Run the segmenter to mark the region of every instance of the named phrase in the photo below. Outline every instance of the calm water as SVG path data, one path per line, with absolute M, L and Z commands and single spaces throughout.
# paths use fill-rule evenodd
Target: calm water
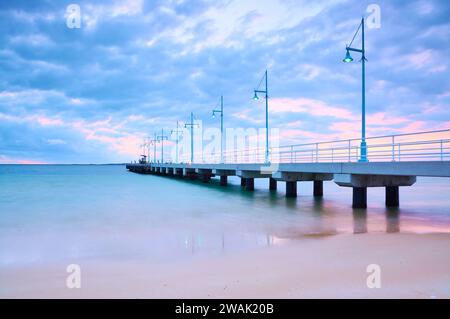
M 278 192 L 268 192 L 268 180 L 255 180 L 255 192 L 241 191 L 238 178 L 231 178 L 229 187 L 220 187 L 216 179 L 210 184 L 127 172 L 124 166 L 40 166 L 0 165 L 0 266 L 5 267 L 62 262 L 72 263 L 84 260 L 149 260 L 153 262 L 164 262 L 239 252 L 262 246 L 281 244 L 290 240 L 314 240 L 318 237 L 343 233 L 383 232 L 450 232 L 450 179 L 422 178 L 413 187 L 401 188 L 401 209 L 387 210 L 384 206 L 384 189 L 368 189 L 368 212 L 351 209 L 351 188 L 341 188 L 330 182 L 324 183 L 324 198 L 316 201 L 312 195 L 312 183 L 299 183 L 298 199 L 285 199 L 284 194 L 284 183 L 278 183 Z

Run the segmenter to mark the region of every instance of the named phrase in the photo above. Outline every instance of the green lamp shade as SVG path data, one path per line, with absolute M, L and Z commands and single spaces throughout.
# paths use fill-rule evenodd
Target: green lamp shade
M 353 61 L 353 59 L 350 54 L 349 50 L 347 50 L 345 58 L 343 59 L 343 63 L 344 62 L 348 63 Z

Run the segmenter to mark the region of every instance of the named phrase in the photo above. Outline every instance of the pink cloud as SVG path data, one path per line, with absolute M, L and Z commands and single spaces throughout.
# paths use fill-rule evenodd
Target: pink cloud
M 59 118 L 51 118 L 44 116 L 37 116 L 29 118 L 32 119 L 40 124 L 40 125 L 45 126 L 57 126 L 62 125 L 65 123 Z
M 0 164 L 25 164 L 29 165 L 34 164 L 47 164 L 47 163 L 40 161 L 29 159 L 17 158 L 13 158 L 2 155 L 0 155 Z
M 309 114 L 313 116 L 327 116 L 344 119 L 355 119 L 357 118 L 353 113 L 346 109 L 342 107 L 328 105 L 324 101 L 306 98 L 275 98 L 270 100 L 270 113 L 304 113 Z

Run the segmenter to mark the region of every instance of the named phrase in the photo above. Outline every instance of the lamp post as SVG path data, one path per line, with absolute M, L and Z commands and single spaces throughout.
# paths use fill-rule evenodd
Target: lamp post
M 361 149 L 359 162 L 368 162 L 367 155 L 366 133 L 365 106 L 365 62 L 367 61 L 365 57 L 365 41 L 364 18 L 362 18 L 359 26 L 350 44 L 346 46 L 346 55 L 342 62 L 350 63 L 354 60 L 351 56 L 350 51 L 357 52 L 362 54 L 361 63 L 362 61 L 362 115 L 361 113 L 362 119 L 362 133 L 360 149 Z M 351 47 L 354 40 L 360 29 L 361 29 L 362 33 L 362 48 L 360 49 L 355 48 Z
M 156 163 L 156 143 L 158 142 L 157 135 L 158 134 L 154 133 L 154 138 L 155 139 L 151 140 L 151 144 L 152 143 L 154 147 L 153 158 L 154 163 Z
M 258 86 L 254 91 L 254 95 L 253 99 L 255 100 L 259 100 L 258 93 L 263 93 L 265 94 L 266 108 L 266 136 L 265 159 L 265 163 L 269 163 L 269 139 L 268 114 L 268 78 L 267 71 L 266 69 L 264 76 L 261 80 Z M 264 79 L 265 79 L 265 90 L 260 90 L 259 88 L 261 84 Z
M 220 110 L 213 110 L 212 113 L 213 118 L 215 118 L 215 114 L 218 113 L 220 113 L 221 127 L 221 136 L 220 151 L 221 149 L 220 163 L 222 164 L 224 163 L 223 152 L 223 114 L 224 116 L 223 109 L 223 94 L 221 97 L 221 106 Z
M 150 150 L 151 142 L 150 137 L 146 137 L 146 144 L 145 142 L 147 149 L 147 162 L 150 163 Z
M 184 128 L 190 127 L 191 133 L 191 163 L 195 162 L 194 161 L 194 128 L 195 124 L 194 123 L 194 116 L 192 112 L 191 111 L 190 118 L 190 123 L 186 123 L 184 127 L 186 127 Z
M 145 152 L 147 144 L 146 143 L 145 138 L 143 144 L 140 145 L 141 148 L 142 146 L 142 156 L 141 154 L 143 164 L 146 164 L 146 152 Z
M 161 130 L 161 135 L 159 136 L 157 136 L 158 141 L 162 142 L 161 143 L 161 164 L 165 163 L 164 162 L 163 160 L 164 158 L 164 140 L 168 140 L 168 136 L 165 136 L 164 133 L 164 129 Z
M 178 156 L 179 150 L 178 152 L 179 137 L 179 133 L 183 133 L 181 132 L 183 131 L 179 130 L 179 121 L 177 121 L 176 124 L 176 129 L 172 130 L 171 129 L 171 134 L 176 133 L 176 155 L 175 163 L 179 164 L 178 163 Z

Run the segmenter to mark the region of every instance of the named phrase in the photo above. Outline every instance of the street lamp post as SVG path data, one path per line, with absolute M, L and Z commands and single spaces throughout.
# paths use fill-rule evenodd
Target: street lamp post
M 266 108 L 266 136 L 265 159 L 265 163 L 269 163 L 269 135 L 268 114 L 268 78 L 267 71 L 266 69 L 264 76 L 261 80 L 258 86 L 254 91 L 254 100 L 259 100 L 258 93 L 263 93 L 265 94 Z M 265 90 L 260 90 L 259 88 L 264 78 L 265 80 Z
M 213 110 L 212 113 L 213 118 L 214 118 L 216 113 L 220 113 L 221 125 L 221 141 L 220 146 L 221 154 L 220 161 L 223 165 L 224 161 L 223 154 L 223 114 L 224 116 L 223 107 L 223 94 L 221 97 L 221 106 L 220 110 Z
M 367 155 L 366 133 L 365 104 L 365 62 L 367 61 L 365 55 L 365 39 L 364 18 L 362 18 L 359 26 L 350 44 L 346 46 L 346 55 L 342 62 L 351 63 L 353 59 L 350 54 L 350 51 L 357 52 L 362 54 L 361 63 L 362 61 L 362 115 L 361 113 L 362 119 L 362 133 L 360 149 L 361 149 L 359 162 L 368 162 Z M 360 49 L 355 48 L 351 47 L 354 40 L 360 29 L 361 29 L 362 33 L 362 48 Z
M 161 143 L 161 164 L 165 163 L 164 162 L 163 160 L 164 158 L 164 140 L 168 140 L 168 136 L 165 136 L 164 133 L 164 129 L 161 130 L 161 135 L 159 136 L 157 136 L 158 141 L 162 142 Z
M 178 147 L 179 141 L 179 133 L 181 133 L 183 132 L 179 130 L 179 121 L 177 121 L 176 124 L 176 128 L 175 130 L 171 130 L 171 134 L 176 133 L 176 153 L 175 158 L 176 156 L 175 163 L 179 164 L 178 163 L 178 155 L 179 151 Z
M 194 116 L 192 112 L 191 111 L 190 118 L 190 123 L 186 123 L 184 127 L 186 127 L 184 128 L 190 127 L 191 133 L 191 163 L 195 162 L 194 161 L 194 128 L 195 124 L 194 123 Z
M 154 139 L 151 140 L 152 145 L 153 143 L 154 148 L 153 155 L 153 160 L 155 164 L 156 162 L 156 143 L 158 142 L 157 135 L 158 134 L 154 133 Z
M 147 162 L 150 163 L 150 150 L 151 142 L 150 137 L 146 137 L 146 144 L 145 142 L 147 149 Z
M 147 145 L 147 144 L 145 140 L 145 138 L 143 144 L 140 145 L 141 148 L 142 146 L 142 154 L 141 156 L 143 160 L 142 160 L 144 163 L 145 165 L 146 163 L 145 164 L 146 160 L 146 150 L 145 152 Z

